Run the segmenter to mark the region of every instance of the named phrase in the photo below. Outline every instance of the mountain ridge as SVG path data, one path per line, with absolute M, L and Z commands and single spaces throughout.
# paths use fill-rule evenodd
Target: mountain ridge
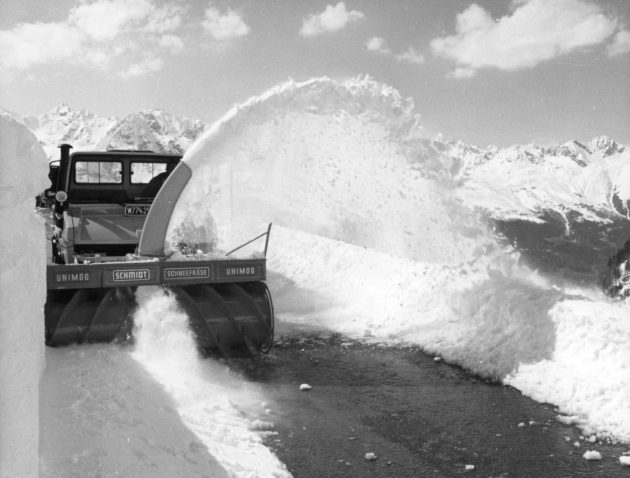
M 86 109 L 73 110 L 66 102 L 41 115 L 22 118 L 24 122 L 35 134 L 50 160 L 58 159 L 57 146 L 62 143 L 69 143 L 77 150 L 140 149 L 147 149 L 162 153 L 183 154 L 187 147 L 209 126 L 201 120 L 174 116 L 162 110 L 148 109 L 131 113 L 121 119 L 116 117 L 100 117 Z

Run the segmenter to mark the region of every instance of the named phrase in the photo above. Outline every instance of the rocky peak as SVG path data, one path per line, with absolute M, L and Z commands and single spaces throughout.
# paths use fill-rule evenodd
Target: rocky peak
M 129 115 L 112 127 L 98 143 L 97 149 L 143 149 L 166 153 L 183 154 L 189 145 L 205 130 L 206 126 L 202 121 L 188 118 L 179 118 L 160 110 L 143 110 Z
M 596 152 L 596 151 L 601 153 L 603 157 L 606 157 L 619 152 L 623 152 L 625 149 L 625 147 L 618 144 L 616 141 L 605 135 L 601 135 L 594 138 L 588 144 L 592 152 Z

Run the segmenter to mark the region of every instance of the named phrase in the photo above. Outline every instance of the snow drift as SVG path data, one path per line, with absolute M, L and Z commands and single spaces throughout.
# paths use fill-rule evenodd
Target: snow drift
M 3 252 L 0 264 L 0 362 L 0 475 L 29 477 L 38 476 L 39 402 L 39 380 L 44 367 L 43 314 L 46 292 L 45 275 L 41 273 L 45 268 L 45 240 L 44 223 L 34 214 L 34 197 L 46 187 L 46 171 L 40 167 L 45 164 L 45 154 L 28 128 L 12 114 L 0 108 L 0 156 L 2 174 L 0 174 L 0 214 L 3 220 L 3 226 L 0 235 L 0 247 Z
M 166 247 L 186 228 L 203 229 L 223 251 L 253 236 L 268 222 L 276 223 L 270 254 L 271 284 L 279 320 L 323 326 L 351 335 L 396 343 L 412 342 L 484 376 L 508 381 L 535 398 L 557 404 L 565 412 L 577 415 L 588 430 L 630 442 L 630 385 L 627 380 L 630 354 L 627 348 L 610 346 L 608 333 L 627 343 L 630 336 L 622 305 L 611 303 L 594 291 L 569 291 L 553 285 L 547 278 L 518 264 L 518 252 L 503 245 L 474 211 L 487 211 L 494 198 L 494 190 L 465 173 L 447 152 L 428 147 L 411 101 L 402 99 L 395 90 L 364 77 L 342 83 L 323 78 L 302 83 L 288 82 L 232 110 L 192 145 L 183 158 L 195 172 L 178 203 L 169 228 Z M 576 340 L 581 346 L 580 361 L 570 362 Z M 523 179 L 534 191 L 537 179 L 533 174 Z

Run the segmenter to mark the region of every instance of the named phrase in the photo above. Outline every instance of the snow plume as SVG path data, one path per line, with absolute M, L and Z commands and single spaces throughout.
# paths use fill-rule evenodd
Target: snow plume
M 206 237 L 218 237 L 218 248 L 226 250 L 255 235 L 268 222 L 426 262 L 455 261 L 462 251 L 476 248 L 475 235 L 484 234 L 483 228 L 461 212 L 461 207 L 451 196 L 452 187 L 448 170 L 441 161 L 448 158 L 421 154 L 414 145 L 423 132 L 411 100 L 402 99 L 397 91 L 365 77 L 341 83 L 326 78 L 300 83 L 288 82 L 234 109 L 193 144 L 183 158 L 195 172 L 175 210 L 167 237 L 170 243 L 176 242 L 178 229 L 190 222 L 207 229 Z
M 252 384 L 240 379 L 226 367 L 210 360 L 201 360 L 197 355 L 195 341 L 189 328 L 187 316 L 178 309 L 175 298 L 159 288 L 147 288 L 138 289 L 137 296 L 139 307 L 134 316 L 136 345 L 133 356 L 166 390 L 173 398 L 182 420 L 199 438 L 206 446 L 210 452 L 225 468 L 230 476 L 239 477 L 267 476 L 272 477 L 290 477 L 289 471 L 262 442 L 261 433 L 256 431 L 255 407 L 260 405 L 263 401 L 260 391 Z
M 366 77 L 340 83 L 324 78 L 302 83 L 288 82 L 236 108 L 192 146 L 184 158 L 195 173 L 177 206 L 170 229 L 181 232 L 183 223 L 200 219 L 199 210 L 207 210 L 206 224 L 219 226 L 207 235 L 219 235 L 219 247 L 227 248 L 254 233 L 259 221 L 276 223 L 272 241 L 270 269 L 282 275 L 275 280 L 290 291 L 276 302 L 280 311 L 288 311 L 287 304 L 299 302 L 302 316 L 354 336 L 358 334 L 418 343 L 486 376 L 502 378 L 522 361 L 548 358 L 551 347 L 548 340 L 532 352 L 531 341 L 521 347 L 522 338 L 534 335 L 544 321 L 544 330 L 552 330 L 546 312 L 557 293 L 547 293 L 531 273 L 517 266 L 517 256 L 501 247 L 483 222 L 455 197 L 459 183 L 449 156 L 427 148 L 412 101 L 402 99 L 398 92 Z M 489 327 L 502 333 L 481 337 Z M 302 295 L 297 293 L 302 288 L 316 292 Z

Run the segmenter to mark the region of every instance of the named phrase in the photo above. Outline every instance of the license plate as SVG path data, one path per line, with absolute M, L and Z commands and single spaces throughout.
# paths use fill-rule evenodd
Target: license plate
M 125 213 L 124 211 L 125 216 L 145 216 L 149 213 L 150 205 L 125 205 Z

